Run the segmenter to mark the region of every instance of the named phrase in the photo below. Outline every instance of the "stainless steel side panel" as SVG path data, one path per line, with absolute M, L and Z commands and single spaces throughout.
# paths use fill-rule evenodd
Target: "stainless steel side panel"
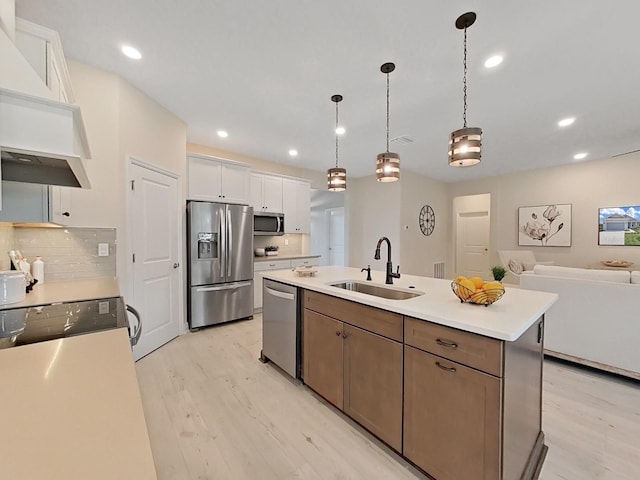
M 191 287 L 189 291 L 189 328 L 197 328 L 253 316 L 253 280 L 239 282 Z
M 262 354 L 292 376 L 297 378 L 297 288 L 264 279 L 263 284 L 263 345 Z
M 227 264 L 227 274 L 226 281 L 230 282 L 251 279 L 253 278 L 253 208 L 249 206 L 239 205 L 228 205 L 226 214 L 227 236 L 227 247 L 228 251 Z

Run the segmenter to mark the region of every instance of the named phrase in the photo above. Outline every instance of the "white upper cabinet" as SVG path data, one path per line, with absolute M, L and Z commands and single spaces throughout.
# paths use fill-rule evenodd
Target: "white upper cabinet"
M 250 205 L 254 207 L 254 212 L 259 212 L 282 213 L 283 209 L 283 181 L 282 177 L 267 175 L 256 173 L 251 173 L 250 200 Z
M 53 99 L 67 103 L 75 103 L 71 87 L 71 83 L 62 47 L 58 33 L 49 29 L 16 17 L 16 35 L 15 42 L 18 49 L 47 86 L 53 92 Z
M 306 234 L 310 233 L 310 183 L 301 181 L 284 178 L 283 181 L 283 211 L 285 215 L 285 233 L 302 233 Z
M 249 204 L 249 188 L 250 170 L 249 165 L 203 155 L 188 154 L 188 199 L 206 201 L 242 204 Z

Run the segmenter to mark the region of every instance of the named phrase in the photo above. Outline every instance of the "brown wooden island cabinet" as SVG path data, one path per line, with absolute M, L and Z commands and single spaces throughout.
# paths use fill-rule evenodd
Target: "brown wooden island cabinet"
M 311 291 L 305 290 L 304 295 L 303 334 L 303 378 L 307 385 L 396 450 L 402 452 L 403 344 L 403 319 L 400 315 Z
M 448 327 L 304 289 L 303 302 L 303 380 L 307 385 L 381 439 L 436 480 L 530 480 L 538 477 L 546 449 L 541 427 L 542 337 L 542 317 L 515 341 L 509 342 Z

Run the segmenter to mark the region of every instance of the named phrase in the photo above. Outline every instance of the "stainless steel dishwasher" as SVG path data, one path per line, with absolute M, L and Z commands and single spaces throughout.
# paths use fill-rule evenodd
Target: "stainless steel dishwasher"
M 263 285 L 263 309 L 262 313 L 263 331 L 263 346 L 260 360 L 266 362 L 270 360 L 294 378 L 299 378 L 299 357 L 298 332 L 299 328 L 297 320 L 298 298 L 297 288 L 264 278 Z

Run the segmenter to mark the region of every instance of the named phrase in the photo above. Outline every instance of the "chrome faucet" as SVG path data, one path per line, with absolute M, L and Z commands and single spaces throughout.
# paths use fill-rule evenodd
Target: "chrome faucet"
M 399 267 L 398 265 L 397 269 L 397 273 L 393 273 L 393 268 L 391 260 L 391 245 L 389 239 L 384 236 L 378 240 L 375 252 L 374 259 L 379 260 L 380 258 L 380 247 L 383 241 L 387 241 L 388 251 L 386 267 L 386 275 L 385 284 L 393 284 L 393 278 L 400 278 Z

